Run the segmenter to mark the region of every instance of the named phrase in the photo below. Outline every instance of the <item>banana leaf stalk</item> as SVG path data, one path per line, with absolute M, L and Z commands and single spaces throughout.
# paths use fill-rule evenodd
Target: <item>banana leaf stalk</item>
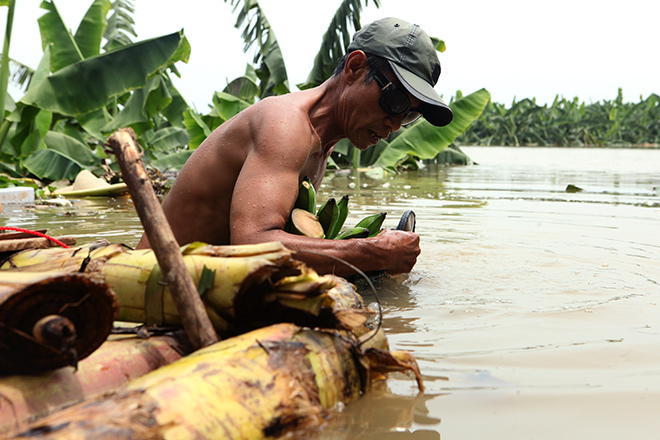
M 99 347 L 106 339 L 110 332 L 118 310 L 117 298 L 105 283 L 82 274 L 70 273 L 0 271 L 0 374 L 17 373 L 32 373 L 54 369 L 69 365 L 76 366 L 79 359 L 83 359 Z
M 413 371 L 421 387 L 419 371 L 413 358 L 407 353 L 389 352 L 382 332 L 370 342 L 380 344 L 366 349 L 352 333 L 304 329 L 291 324 L 276 324 L 214 344 L 135 380 L 103 398 L 94 399 L 55 413 L 15 435 L 33 438 L 66 439 L 166 438 L 177 439 L 226 439 L 247 438 L 254 439 L 284 437 L 303 438 L 305 432 L 318 429 L 328 417 L 330 410 L 357 400 L 374 381 L 381 379 L 384 371 Z
M 63 408 L 103 394 L 119 387 L 138 377 L 181 358 L 185 349 L 176 337 L 170 336 L 155 336 L 148 339 L 141 339 L 134 336 L 112 336 L 89 356 L 80 362 L 77 371 L 70 367 L 66 367 L 36 375 L 16 375 L 0 377 L 0 436 L 14 430 L 24 428 L 27 424 Z

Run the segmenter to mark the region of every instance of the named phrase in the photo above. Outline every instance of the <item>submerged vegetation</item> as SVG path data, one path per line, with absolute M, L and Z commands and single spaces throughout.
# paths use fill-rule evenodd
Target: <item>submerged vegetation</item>
M 533 99 L 514 100 L 510 107 L 490 101 L 481 116 L 455 141 L 463 145 L 536 146 L 559 146 L 563 147 L 584 146 L 625 146 L 656 145 L 660 143 L 660 96 L 652 94 L 636 103 L 624 102 L 622 89 L 618 89 L 617 99 L 591 103 L 580 102 L 578 98 L 568 99 L 557 96 L 551 105 L 540 105 Z

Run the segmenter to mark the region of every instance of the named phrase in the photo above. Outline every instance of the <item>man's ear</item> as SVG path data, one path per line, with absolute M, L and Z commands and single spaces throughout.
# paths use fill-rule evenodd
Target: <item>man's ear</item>
M 346 61 L 344 68 L 344 77 L 347 84 L 351 84 L 365 75 L 369 67 L 366 54 L 360 50 L 355 50 L 348 55 Z

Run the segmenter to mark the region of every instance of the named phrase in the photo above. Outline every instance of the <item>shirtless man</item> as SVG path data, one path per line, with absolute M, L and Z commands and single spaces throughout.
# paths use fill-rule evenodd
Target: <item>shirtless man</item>
M 340 62 L 334 75 L 316 88 L 261 100 L 218 127 L 193 153 L 181 171 L 162 206 L 178 242 L 182 244 L 198 241 L 220 245 L 281 241 L 290 250 L 308 250 L 341 258 L 365 271 L 384 270 L 392 274 L 410 272 L 420 252 L 419 236 L 411 232 L 386 230 L 371 238 L 344 240 L 327 240 L 290 234 L 284 230 L 302 179 L 307 176 L 318 190 L 326 170 L 326 164 L 336 142 L 347 137 L 356 148 L 365 150 L 401 127 L 423 116 L 434 125 L 443 126 L 451 121 L 452 113 L 433 88 L 440 73 L 440 66 L 435 48 L 427 34 L 417 26 L 398 19 L 389 18 L 374 22 L 356 33 L 346 55 Z M 295 256 L 321 273 L 350 274 L 352 270 L 330 258 L 301 253 Z M 147 237 L 143 236 L 137 248 L 149 247 Z

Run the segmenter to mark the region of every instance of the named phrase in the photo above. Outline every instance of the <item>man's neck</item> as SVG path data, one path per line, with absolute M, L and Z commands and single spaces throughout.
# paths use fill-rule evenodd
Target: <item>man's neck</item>
M 332 77 L 319 86 L 311 90 L 317 91 L 315 101 L 310 108 L 309 115 L 311 124 L 317 135 L 319 136 L 324 154 L 327 154 L 339 140 L 346 137 L 338 123 L 336 115 L 338 100 L 338 83 L 337 78 Z

